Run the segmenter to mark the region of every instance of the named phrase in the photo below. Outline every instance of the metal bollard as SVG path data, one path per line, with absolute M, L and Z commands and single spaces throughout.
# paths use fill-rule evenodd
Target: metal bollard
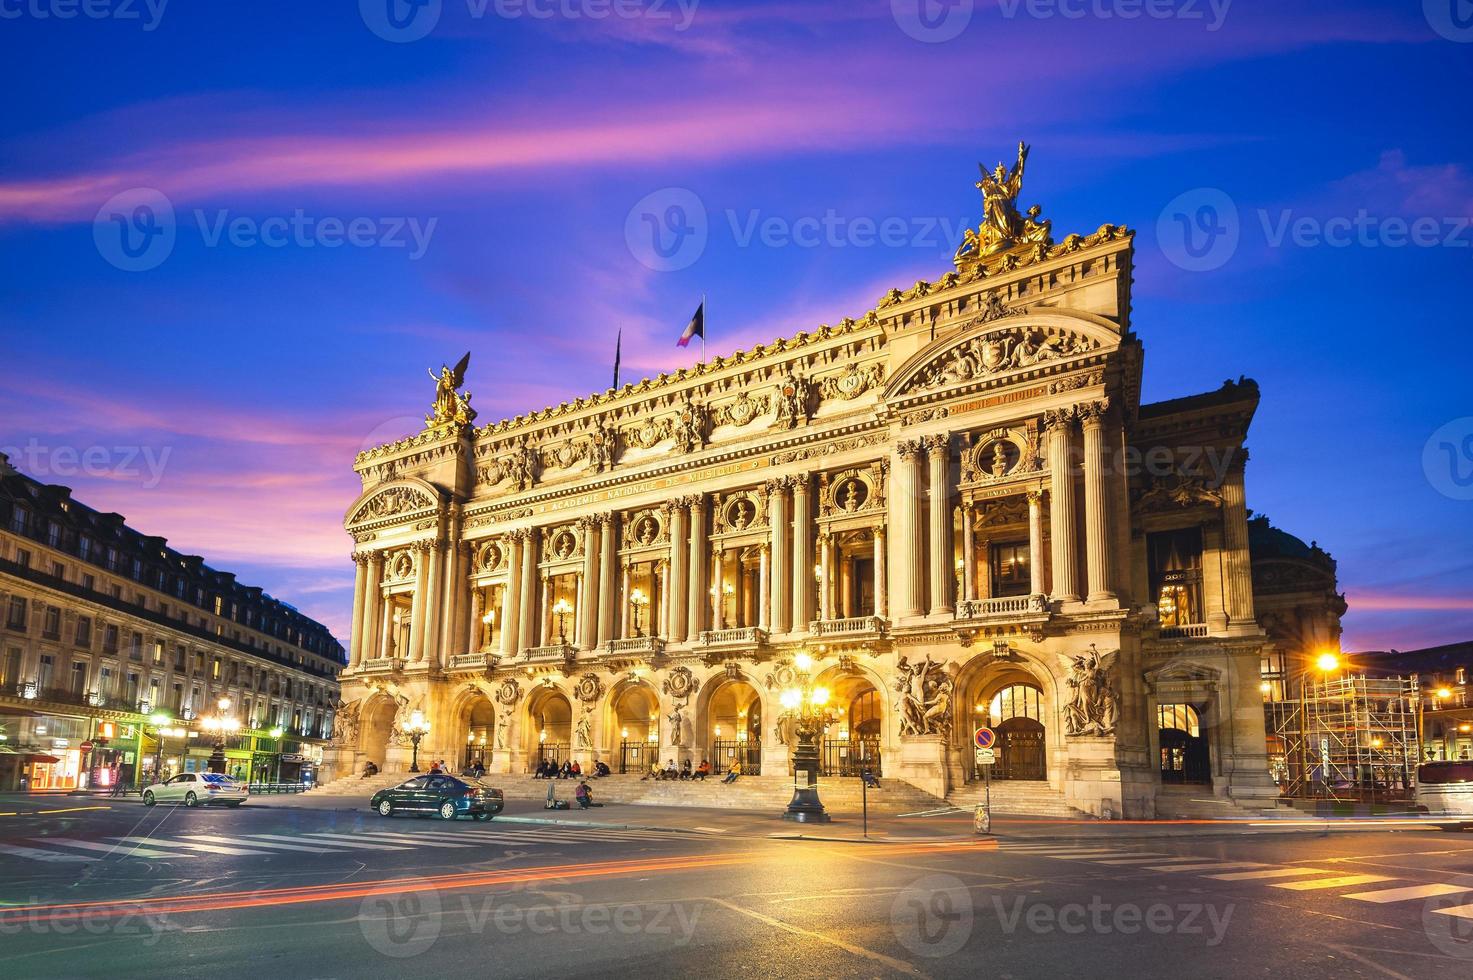
M 975 807 L 974 814 L 974 831 L 979 835 L 986 835 L 990 834 L 991 822 L 990 807 L 985 804 L 980 804 Z

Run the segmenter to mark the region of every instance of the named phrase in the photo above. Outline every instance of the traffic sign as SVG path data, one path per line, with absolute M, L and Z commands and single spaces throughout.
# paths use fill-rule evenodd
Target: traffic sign
M 989 766 L 996 763 L 996 755 L 995 750 L 989 749 L 978 749 L 976 752 L 976 760 L 979 765 Z
M 89 752 L 94 748 L 93 742 L 89 740 L 82 742 L 79 746 L 80 751 L 84 753 Z
M 978 727 L 974 733 L 974 741 L 978 749 L 990 749 L 995 743 L 995 734 L 993 730 L 987 727 Z

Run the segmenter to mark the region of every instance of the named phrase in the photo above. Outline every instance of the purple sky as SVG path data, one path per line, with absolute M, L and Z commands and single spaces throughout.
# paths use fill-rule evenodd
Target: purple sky
M 1167 16 L 1129 17 L 1138 0 L 919 0 L 767 3 L 583 0 L 205 4 L 97 2 L 98 17 L 63 18 L 60 0 L 31 0 L 0 19 L 0 74 L 7 96 L 0 136 L 0 437 L 21 468 L 287 599 L 345 636 L 353 575 L 340 517 L 357 492 L 353 453 L 417 429 L 432 391 L 424 370 L 474 350 L 468 383 L 485 422 L 607 387 L 614 334 L 623 328 L 625 380 L 691 362 L 672 342 L 704 292 L 712 351 L 726 351 L 865 312 L 886 289 L 944 273 L 961 227 L 979 220 L 975 162 L 1010 159 L 1019 137 L 1033 144 L 1023 203 L 1042 203 L 1058 237 L 1119 221 L 1139 230 L 1134 325 L 1147 347 L 1147 399 L 1193 394 L 1245 373 L 1263 384 L 1264 401 L 1250 438 L 1249 505 L 1340 559 L 1348 648 L 1413 647 L 1473 638 L 1473 401 L 1469 396 L 1473 27 L 1462 28 L 1453 3 L 1180 1 L 1146 5 Z M 692 234 L 667 258 L 654 250 L 644 216 L 671 221 Z M 1229 234 L 1183 242 L 1182 220 Z

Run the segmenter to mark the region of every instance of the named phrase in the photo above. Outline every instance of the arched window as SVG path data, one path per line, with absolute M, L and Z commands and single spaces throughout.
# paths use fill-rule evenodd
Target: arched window
M 857 696 L 851 703 L 849 721 L 850 730 L 855 738 L 878 736 L 881 731 L 879 693 L 872 688 Z
M 1018 684 L 1001 689 L 991 701 L 988 711 L 990 726 L 997 726 L 1010 719 L 1019 717 L 1031 719 L 1042 723 L 1041 690 L 1030 685 Z
M 1193 738 L 1200 737 L 1200 726 L 1198 714 L 1192 706 L 1184 704 L 1158 705 L 1158 728 L 1162 730 L 1173 729 L 1185 732 Z

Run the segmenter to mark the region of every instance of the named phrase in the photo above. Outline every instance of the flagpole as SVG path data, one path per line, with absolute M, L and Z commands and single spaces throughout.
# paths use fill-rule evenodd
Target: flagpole
M 701 363 L 704 364 L 706 360 L 706 331 L 705 322 L 706 318 L 704 309 L 704 305 L 706 301 L 706 294 L 703 292 L 702 296 L 701 307 L 703 313 L 702 334 L 702 352 Z

